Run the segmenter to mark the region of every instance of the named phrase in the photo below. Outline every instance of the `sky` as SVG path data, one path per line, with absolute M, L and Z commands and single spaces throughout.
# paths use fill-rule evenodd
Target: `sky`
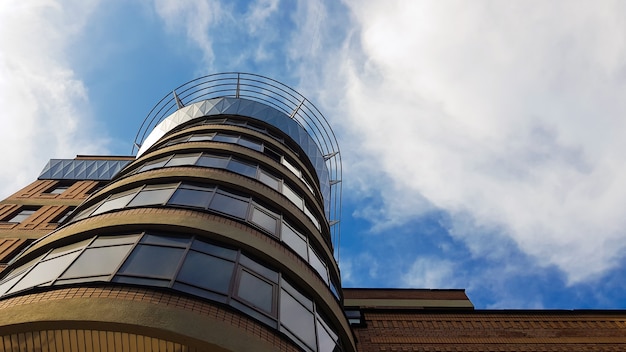
M 626 1 L 524 1 L 262 0 L 254 1 L 174 0 L 112 1 L 54 0 L 4 0 L 0 9 L 0 166 L 0 199 L 31 183 L 50 158 L 72 158 L 78 154 L 130 155 L 138 127 L 153 106 L 174 88 L 201 75 L 229 71 L 250 72 L 270 77 L 297 89 L 321 110 L 337 134 L 343 165 L 343 201 L 339 263 L 344 287 L 463 288 L 478 309 L 549 309 L 626 308 L 626 111 Z

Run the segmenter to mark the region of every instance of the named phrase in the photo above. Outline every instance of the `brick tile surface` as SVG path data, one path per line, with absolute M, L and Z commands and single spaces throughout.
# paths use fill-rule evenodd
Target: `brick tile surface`
M 357 348 L 359 352 L 398 351 L 622 351 L 626 350 L 626 312 L 596 311 L 496 311 L 436 312 L 416 311 L 392 312 L 391 311 L 364 311 L 366 326 L 353 328 L 357 341 Z

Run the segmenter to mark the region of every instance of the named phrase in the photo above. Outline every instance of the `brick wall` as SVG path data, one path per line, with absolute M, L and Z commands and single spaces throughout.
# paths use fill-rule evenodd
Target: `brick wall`
M 357 341 L 357 349 L 362 352 L 383 351 L 622 351 L 626 350 L 626 312 L 596 311 L 494 311 L 438 312 L 416 311 L 411 312 L 391 311 L 365 311 L 366 326 L 353 328 Z

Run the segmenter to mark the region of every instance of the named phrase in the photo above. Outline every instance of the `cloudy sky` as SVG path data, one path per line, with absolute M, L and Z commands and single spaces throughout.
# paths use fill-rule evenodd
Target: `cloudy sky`
M 106 1 L 4 0 L 0 9 L 0 197 L 4 198 L 36 177 L 49 158 L 71 158 L 78 154 L 129 154 L 139 125 L 155 103 L 176 86 L 205 74 L 228 71 L 252 72 L 268 76 L 294 87 L 314 102 L 331 122 L 338 137 L 343 159 L 343 210 L 340 261 L 344 287 L 464 288 L 478 308 L 626 308 L 626 15 L 626 1 L 444 1 L 298 0 L 221 1 L 204 0 Z

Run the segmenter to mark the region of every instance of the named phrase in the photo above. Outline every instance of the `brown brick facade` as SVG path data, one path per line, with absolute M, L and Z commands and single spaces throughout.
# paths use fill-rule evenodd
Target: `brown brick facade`
M 353 328 L 357 341 L 357 349 L 362 352 L 395 351 L 622 351 L 626 349 L 626 312 L 604 311 L 482 311 L 445 312 L 365 310 L 364 314 L 366 326 Z
M 23 295 L 0 301 L 0 316 L 3 310 L 40 302 L 47 302 L 85 298 L 91 298 L 112 299 L 128 301 L 134 301 L 153 304 L 157 307 L 169 307 L 192 312 L 197 314 L 224 322 L 240 329 L 244 332 L 264 341 L 270 342 L 276 351 L 293 352 L 300 351 L 297 347 L 271 329 L 253 319 L 229 309 L 197 299 L 169 293 L 134 287 L 80 287 L 56 289 L 40 293 Z

